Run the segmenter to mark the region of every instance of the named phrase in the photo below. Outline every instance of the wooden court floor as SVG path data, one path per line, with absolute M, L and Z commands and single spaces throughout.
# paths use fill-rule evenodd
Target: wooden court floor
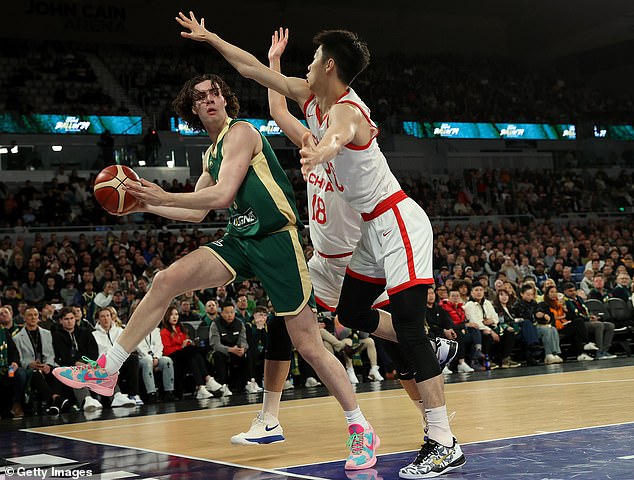
M 280 416 L 287 441 L 277 445 L 244 447 L 231 445 L 229 439 L 234 434 L 247 429 L 260 405 L 253 405 L 221 408 L 38 428 L 31 430 L 75 439 L 128 447 L 146 449 L 261 468 L 280 468 L 345 458 L 347 436 L 343 414 L 333 397 L 317 398 L 282 402 Z M 456 413 L 451 427 L 459 441 L 464 443 L 634 421 L 634 365 L 585 371 L 567 372 L 450 384 L 445 387 L 448 411 Z M 403 390 L 388 390 L 358 394 L 360 406 L 382 439 L 379 454 L 417 450 L 423 436 L 419 414 Z

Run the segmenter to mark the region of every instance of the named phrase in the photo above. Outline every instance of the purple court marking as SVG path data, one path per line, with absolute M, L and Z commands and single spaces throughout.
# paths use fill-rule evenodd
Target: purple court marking
M 0 432 L 0 479 L 3 479 L 7 468 L 17 469 L 20 465 L 29 465 L 44 468 L 54 466 L 61 469 L 92 470 L 95 479 L 101 474 L 112 480 L 120 478 L 186 480 L 276 480 L 304 478 L 311 478 L 303 475 L 250 468 L 209 460 L 191 458 L 159 452 L 90 442 L 66 438 L 51 434 L 22 431 Z M 6 479 L 20 477 L 14 475 Z M 18 456 L 20 461 L 14 461 Z
M 634 423 L 614 425 L 474 443 L 462 446 L 467 462 L 462 468 L 441 477 L 448 480 L 497 479 L 540 480 L 544 479 L 561 480 L 634 479 Z M 392 454 L 380 455 L 374 468 L 356 472 L 344 472 L 342 461 L 294 467 L 285 471 L 335 480 L 397 480 L 399 468 L 412 461 L 416 452 Z

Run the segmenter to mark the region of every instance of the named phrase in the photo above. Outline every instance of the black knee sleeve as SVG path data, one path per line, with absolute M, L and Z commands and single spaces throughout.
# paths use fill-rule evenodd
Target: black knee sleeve
M 410 360 L 416 382 L 424 381 L 439 375 L 441 371 L 433 349 L 425 332 L 425 317 L 428 285 L 419 285 L 408 288 L 389 297 L 393 325 L 397 335 L 399 346 L 403 356 Z
M 370 283 L 346 275 L 343 284 L 340 296 L 340 300 L 336 312 L 339 322 L 344 326 L 356 330 L 372 333 L 378 328 L 379 320 L 379 313 L 371 308 L 372 305 L 376 299 L 384 290 L 384 286 Z
M 284 317 L 276 316 L 269 319 L 267 325 L 267 335 L 265 359 L 277 361 L 290 361 L 291 359 L 292 343 L 287 330 Z
M 414 378 L 414 369 L 402 352 L 398 344 L 387 340 L 383 340 L 383 346 L 386 352 L 392 361 L 395 368 L 401 380 L 410 380 Z

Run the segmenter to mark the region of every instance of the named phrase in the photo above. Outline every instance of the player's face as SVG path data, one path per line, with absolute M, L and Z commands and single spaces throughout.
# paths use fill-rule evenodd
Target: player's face
M 209 80 L 204 81 L 195 85 L 193 97 L 193 112 L 198 115 L 202 122 L 209 121 L 213 121 L 219 119 L 223 122 L 227 115 L 225 108 L 227 104 L 219 86 Z
M 308 66 L 307 79 L 310 89 L 313 90 L 315 86 L 319 84 L 322 72 L 325 72 L 325 66 L 323 62 L 323 53 L 321 45 L 315 52 L 314 57 L 312 63 Z

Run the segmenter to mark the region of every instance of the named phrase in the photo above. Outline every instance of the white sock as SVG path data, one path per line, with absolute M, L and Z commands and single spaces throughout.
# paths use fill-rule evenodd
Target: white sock
M 266 414 L 271 415 L 277 419 L 279 415 L 279 410 L 282 393 L 283 392 L 279 392 L 264 390 L 263 398 L 262 413 L 262 417 Z
M 344 411 L 348 425 L 357 424 L 361 425 L 364 429 L 369 427 L 369 423 L 366 419 L 361 411 L 359 405 L 355 410 L 349 411 Z
M 425 414 L 427 419 L 428 431 L 428 437 L 445 446 L 450 448 L 453 444 L 453 435 L 450 428 L 447 414 L 446 405 L 443 406 L 425 410 Z
M 126 361 L 130 354 L 124 350 L 119 343 L 115 341 L 114 345 L 106 355 L 106 364 L 105 368 L 108 374 L 111 375 L 117 373 L 120 369 L 123 363 Z

